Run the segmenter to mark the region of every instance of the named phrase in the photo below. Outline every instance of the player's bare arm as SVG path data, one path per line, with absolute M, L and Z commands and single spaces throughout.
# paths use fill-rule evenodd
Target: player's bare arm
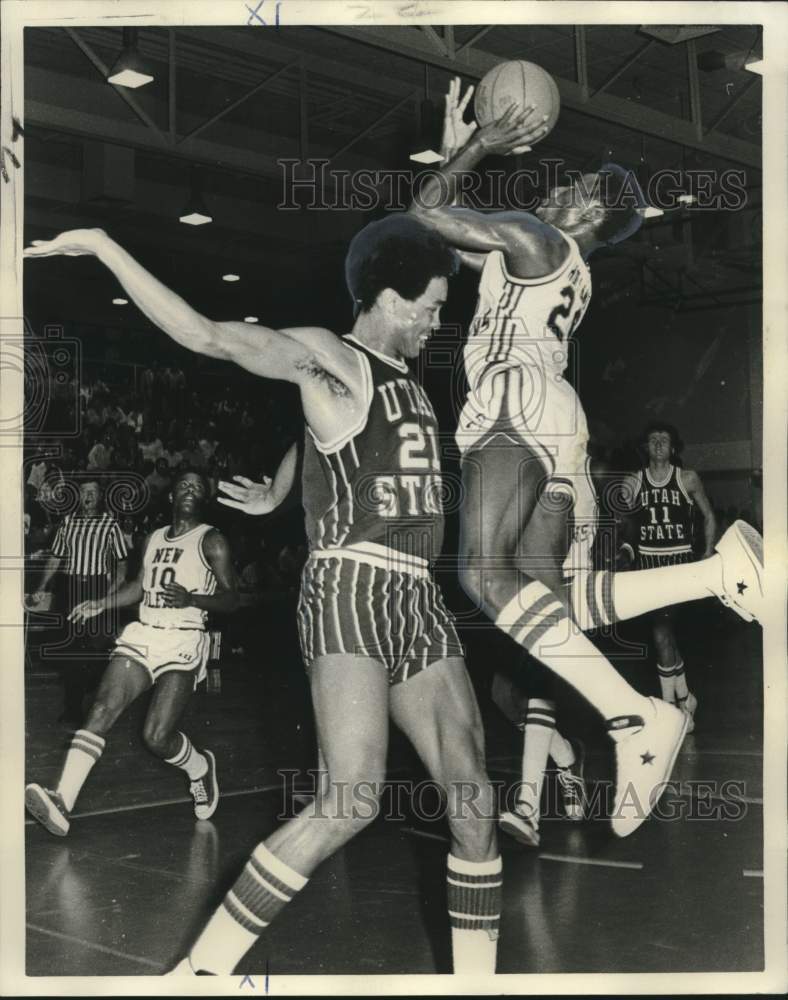
M 204 535 L 202 543 L 204 555 L 216 579 L 216 589 L 213 595 L 193 594 L 175 581 L 162 587 L 165 606 L 179 608 L 192 606 L 210 613 L 233 613 L 240 605 L 229 545 L 224 535 L 215 528 Z
M 621 521 L 622 535 L 616 557 L 616 566 L 621 569 L 628 568 L 635 563 L 635 547 L 637 543 L 637 529 L 633 515 L 636 509 L 638 500 L 638 478 L 637 474 L 630 473 L 623 479 L 621 487 L 621 501 L 626 510 Z
M 219 488 L 228 497 L 217 497 L 220 503 L 237 509 L 251 515 L 264 515 L 272 512 L 285 500 L 293 486 L 297 464 L 297 445 L 294 443 L 287 452 L 281 462 L 272 481 L 270 477 L 265 477 L 260 484 L 242 476 L 235 476 L 233 482 L 219 481 Z
M 566 242 L 554 227 L 527 212 L 515 211 L 485 213 L 455 205 L 462 175 L 472 171 L 487 154 L 508 155 L 540 137 L 546 130 L 542 119 L 536 119 L 531 108 L 519 115 L 513 106 L 496 121 L 472 132 L 460 151 L 435 174 L 429 174 L 408 211 L 422 222 L 434 228 L 459 250 L 481 253 L 500 251 L 504 253 L 507 268 L 518 277 L 540 277 L 557 269 L 564 262 L 569 251 Z M 461 116 L 458 106 L 452 106 L 452 90 L 447 98 L 447 116 L 452 120 Z
M 68 620 L 77 623 L 85 621 L 104 612 L 110 603 L 116 608 L 126 607 L 135 604 L 139 604 L 143 597 L 143 580 L 144 558 L 150 537 L 149 534 L 145 539 L 142 546 L 140 568 L 135 579 L 126 581 L 113 592 L 108 593 L 104 598 L 85 601 L 75 606 L 68 616 Z
M 23 252 L 25 257 L 95 255 L 115 275 L 127 293 L 146 316 L 176 342 L 197 353 L 233 362 L 257 375 L 292 382 L 300 387 L 307 420 L 319 439 L 328 440 L 338 435 L 360 415 L 360 409 L 368 404 L 363 393 L 363 375 L 357 355 L 329 330 L 313 327 L 278 330 L 255 324 L 215 321 L 203 316 L 178 295 L 159 281 L 101 229 L 81 229 L 62 233 L 51 241 L 36 241 Z
M 682 480 L 689 495 L 695 503 L 703 518 L 704 546 L 703 559 L 713 555 L 717 529 L 716 520 L 713 508 L 706 493 L 701 480 L 697 472 L 692 470 L 682 470 Z

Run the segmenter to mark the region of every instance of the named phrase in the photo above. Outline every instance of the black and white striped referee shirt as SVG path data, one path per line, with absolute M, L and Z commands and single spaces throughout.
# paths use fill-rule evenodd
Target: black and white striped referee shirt
M 69 575 L 84 576 L 104 576 L 113 566 L 115 562 L 125 560 L 128 553 L 128 546 L 117 521 L 111 514 L 105 513 L 87 516 L 79 513 L 66 515 L 55 535 L 51 550 L 56 557 L 68 559 L 63 571 Z

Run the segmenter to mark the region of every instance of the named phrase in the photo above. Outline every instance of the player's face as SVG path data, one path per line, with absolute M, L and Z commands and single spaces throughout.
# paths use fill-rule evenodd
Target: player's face
M 599 175 L 594 173 L 582 175 L 570 184 L 556 187 L 550 190 L 547 196 L 540 204 L 537 215 L 545 221 L 555 224 L 561 220 L 566 220 L 570 211 L 573 215 L 582 214 L 586 209 L 599 203 Z
M 647 448 L 650 461 L 651 460 L 660 462 L 669 460 L 671 455 L 671 438 L 669 433 L 661 431 L 656 431 L 649 434 L 647 441 Z
M 402 310 L 401 316 L 403 333 L 400 346 L 400 352 L 404 357 L 415 358 L 426 344 L 433 330 L 440 326 L 440 311 L 446 300 L 448 289 L 448 280 L 444 277 L 434 277 L 430 282 L 422 295 L 414 300 L 401 300 Z
M 176 483 L 173 489 L 173 503 L 176 510 L 185 514 L 197 513 L 205 499 L 205 489 L 201 477 L 195 474 L 189 473 L 180 478 Z
M 100 491 L 97 483 L 84 483 L 80 488 L 80 500 L 83 513 L 88 514 L 94 514 L 98 509 L 100 498 Z

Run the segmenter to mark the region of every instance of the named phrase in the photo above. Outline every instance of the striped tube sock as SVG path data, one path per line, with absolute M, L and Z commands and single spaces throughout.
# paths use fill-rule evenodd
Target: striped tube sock
M 707 597 L 719 592 L 721 585 L 721 561 L 718 555 L 697 562 L 635 571 L 623 574 L 606 571 L 594 572 L 576 572 L 570 585 L 571 602 L 574 618 L 583 631 L 630 619 L 657 609 Z
M 687 683 L 683 660 L 679 660 L 673 669 L 674 681 L 674 699 L 684 699 L 689 695 L 689 691 Z
M 309 881 L 280 860 L 261 843 L 256 847 L 241 874 L 209 921 L 190 953 L 190 959 L 193 970 L 219 974 L 230 974 L 261 933 L 281 910 Z
M 76 730 L 67 753 L 57 790 L 69 812 L 73 809 L 76 800 L 92 768 L 102 755 L 106 743 L 105 739 L 87 730 Z
M 455 974 L 495 974 L 502 895 L 502 864 L 500 855 L 493 860 L 480 862 L 462 860 L 449 853 L 447 869 L 447 897 L 452 936 L 453 970 Z
M 166 763 L 185 771 L 191 782 L 205 775 L 208 769 L 208 762 L 204 755 L 199 752 L 184 733 L 178 733 L 182 738 L 181 748 L 173 757 L 164 759 Z
M 573 687 L 595 707 L 606 720 L 624 715 L 641 716 L 649 711 L 649 701 L 637 693 L 618 673 L 587 637 L 575 629 L 559 599 L 540 583 L 532 580 L 503 607 L 496 618 L 496 625 Z
M 660 684 L 662 700 L 672 704 L 675 700 L 675 689 L 676 685 L 675 681 L 676 667 L 667 667 L 657 664 L 657 670 Z
M 524 729 L 524 737 L 522 761 L 522 781 L 517 793 L 517 802 L 525 808 L 533 818 L 535 826 L 538 826 L 541 798 L 550 745 L 555 731 L 555 702 L 539 699 L 528 699 Z
M 557 767 L 562 768 L 570 767 L 575 761 L 575 753 L 569 741 L 556 729 L 553 733 L 549 749 L 549 755 Z

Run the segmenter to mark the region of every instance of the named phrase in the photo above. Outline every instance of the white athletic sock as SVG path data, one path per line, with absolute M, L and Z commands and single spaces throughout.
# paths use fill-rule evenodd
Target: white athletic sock
M 553 761 L 557 767 L 562 768 L 570 767 L 575 761 L 575 753 L 569 741 L 556 729 L 552 735 L 549 751 L 549 756 Z
M 689 693 L 683 661 L 680 659 L 674 668 L 674 699 L 683 699 L 687 697 Z
M 264 930 L 281 910 L 306 884 L 308 880 L 279 859 L 261 843 L 256 847 L 241 874 L 207 924 L 189 954 L 193 970 L 218 974 L 231 974 L 238 963 Z
M 606 720 L 624 715 L 641 715 L 648 707 L 648 700 L 637 693 L 616 671 L 585 635 L 579 633 L 559 600 L 542 584 L 532 580 L 499 613 L 495 623 L 529 652 L 577 690 L 594 706 Z
M 541 798 L 550 745 L 555 731 L 555 703 L 544 699 L 529 699 L 527 703 L 524 731 L 521 783 L 517 792 L 517 802 L 528 811 L 537 827 L 539 822 Z
M 87 730 L 76 730 L 69 747 L 57 789 L 62 798 L 66 808 L 70 812 L 73 808 L 77 798 L 92 768 L 102 755 L 106 743 L 105 739 Z
M 720 556 L 716 555 L 697 562 L 622 573 L 613 573 L 609 571 L 590 572 L 576 572 L 570 585 L 570 598 L 574 618 L 583 631 L 610 625 L 616 621 L 624 621 L 661 608 L 711 596 L 721 589 L 722 567 Z
M 208 770 L 208 759 L 196 749 L 186 735 L 181 732 L 179 734 L 182 738 L 181 748 L 173 757 L 165 759 L 165 762 L 186 772 L 190 780 L 193 781 L 205 775 Z
M 491 861 L 475 862 L 460 859 L 449 853 L 447 864 L 447 896 L 452 938 L 453 970 L 455 974 L 478 975 L 495 973 L 502 897 L 502 863 L 500 855 Z

